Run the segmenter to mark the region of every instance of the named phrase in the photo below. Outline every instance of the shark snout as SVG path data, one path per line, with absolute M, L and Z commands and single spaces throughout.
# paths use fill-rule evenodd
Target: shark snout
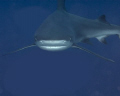
M 36 41 L 36 45 L 40 48 L 44 50 L 51 51 L 59 51 L 64 50 L 72 46 L 72 42 L 71 41 L 63 40 L 39 40 L 41 41 Z

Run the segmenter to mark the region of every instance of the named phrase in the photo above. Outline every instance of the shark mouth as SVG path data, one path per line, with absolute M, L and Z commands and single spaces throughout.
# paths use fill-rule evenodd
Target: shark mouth
M 72 42 L 65 40 L 39 40 L 41 41 L 36 41 L 36 45 L 40 48 L 44 50 L 51 51 L 59 51 L 64 50 L 72 46 Z

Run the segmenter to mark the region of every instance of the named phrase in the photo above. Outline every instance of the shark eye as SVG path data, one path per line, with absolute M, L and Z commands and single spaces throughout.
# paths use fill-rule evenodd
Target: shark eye
M 72 38 L 70 37 L 69 37 L 68 41 L 72 42 Z

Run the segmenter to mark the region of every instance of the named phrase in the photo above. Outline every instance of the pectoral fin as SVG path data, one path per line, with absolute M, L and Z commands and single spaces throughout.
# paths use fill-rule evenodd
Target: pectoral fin
M 35 46 L 37 45 L 33 44 L 28 46 L 27 46 L 14 51 L 1 55 L 4 56 L 14 53 L 15 53 L 22 50 Z
M 80 49 L 86 52 L 94 55 L 103 59 L 111 62 L 116 62 L 112 60 L 104 57 L 91 51 L 82 47 L 75 45 L 72 46 L 72 47 Z

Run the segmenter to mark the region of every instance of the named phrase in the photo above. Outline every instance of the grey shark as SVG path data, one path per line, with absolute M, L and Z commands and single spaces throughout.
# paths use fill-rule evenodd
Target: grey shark
M 77 45 L 77 43 L 83 42 L 86 43 L 90 43 L 89 39 L 92 38 L 96 38 L 101 42 L 106 44 L 105 38 L 111 35 L 115 35 L 116 34 L 120 36 L 120 26 L 114 25 L 107 22 L 106 19 L 105 15 L 101 15 L 98 19 L 94 20 L 88 19 L 68 13 L 66 10 L 65 5 L 65 0 L 56 0 L 58 1 L 58 5 L 56 10 L 49 16 L 48 17 L 40 26 L 36 32 L 34 38 L 35 38 L 35 42 L 34 44 L 17 50 L 12 52 L 8 53 L 9 54 L 25 49 L 30 47 L 37 46 L 42 49 L 44 50 L 51 51 L 59 51 L 67 49 L 73 47 L 73 48 L 77 48 L 87 52 L 104 59 L 109 61 L 114 62 L 113 60 L 109 59 L 108 59 L 93 52 L 89 50 L 84 48 Z M 7 55 L 6 53 L 5 55 Z

